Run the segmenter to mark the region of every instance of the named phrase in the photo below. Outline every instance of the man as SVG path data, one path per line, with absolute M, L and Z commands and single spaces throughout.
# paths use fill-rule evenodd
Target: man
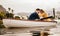
M 37 8 L 34 13 L 31 14 L 28 19 L 31 20 L 41 19 L 40 18 L 38 14 L 40 11 L 40 10 L 41 9 Z

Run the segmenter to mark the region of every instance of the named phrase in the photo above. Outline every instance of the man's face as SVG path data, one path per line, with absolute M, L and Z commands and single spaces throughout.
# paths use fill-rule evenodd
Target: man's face
M 34 11 L 37 13 L 40 13 L 40 11 L 38 10 Z

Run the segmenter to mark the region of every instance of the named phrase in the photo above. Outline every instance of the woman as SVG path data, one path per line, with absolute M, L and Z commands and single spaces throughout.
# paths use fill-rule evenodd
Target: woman
M 40 18 L 40 19 L 45 18 L 47 18 L 42 20 L 46 21 L 51 21 L 51 19 L 46 17 L 48 17 L 48 16 L 45 12 L 44 10 L 40 9 L 40 13 L 38 14 Z

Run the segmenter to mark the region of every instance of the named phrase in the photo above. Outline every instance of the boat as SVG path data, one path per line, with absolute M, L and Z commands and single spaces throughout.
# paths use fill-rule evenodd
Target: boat
M 9 19 L 3 19 L 3 25 L 6 27 L 40 27 L 47 26 L 51 26 L 56 25 L 56 22 L 54 21 L 42 21 L 30 20 L 21 20 Z

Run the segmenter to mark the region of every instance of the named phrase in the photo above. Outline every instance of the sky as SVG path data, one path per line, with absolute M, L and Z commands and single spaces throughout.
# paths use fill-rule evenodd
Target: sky
M 14 10 L 14 13 L 27 12 L 31 12 L 35 11 L 36 8 L 44 9 L 45 11 L 49 10 L 48 11 L 52 10 L 52 8 L 56 8 L 56 10 L 59 10 L 60 8 L 60 0 L 0 0 L 0 4 L 4 6 L 3 7 L 7 9 L 9 7 Z

